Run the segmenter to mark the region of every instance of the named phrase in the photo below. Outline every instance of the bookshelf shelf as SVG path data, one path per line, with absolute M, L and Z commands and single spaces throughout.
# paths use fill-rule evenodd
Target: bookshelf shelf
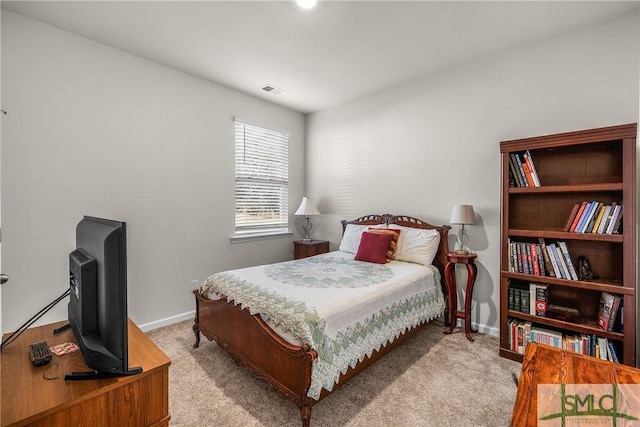
M 532 321 L 534 323 L 564 329 L 569 329 L 573 332 L 579 333 L 594 334 L 605 337 L 612 340 L 620 341 L 624 341 L 624 333 L 609 332 L 602 329 L 597 326 L 595 318 L 581 319 L 581 323 L 577 324 L 554 319 L 546 318 L 538 316 L 530 315 L 516 311 L 509 310 L 509 317 Z
M 623 182 L 612 182 L 610 183 L 580 184 L 574 185 L 549 185 L 537 187 L 510 187 L 507 191 L 511 194 L 537 194 L 560 193 L 573 193 L 577 192 L 584 193 L 611 191 L 622 191 L 623 187 Z
M 636 288 L 623 286 L 620 281 L 612 279 L 600 278 L 596 281 L 578 281 L 563 279 L 547 276 L 535 276 L 511 272 L 503 272 L 503 277 L 515 280 L 548 284 L 561 286 L 570 288 L 594 290 L 601 292 L 607 292 L 626 295 L 636 295 Z
M 624 240 L 622 235 L 618 234 L 601 234 L 585 233 L 565 232 L 561 230 L 553 229 L 537 229 L 533 230 L 513 229 L 509 229 L 509 235 L 516 237 L 526 237 L 535 238 L 540 237 L 559 240 L 575 240 L 596 241 L 620 243 Z
M 624 125 L 501 142 L 502 170 L 500 304 L 500 355 L 515 360 L 522 360 L 524 349 L 513 351 L 514 329 L 526 323 L 524 335 L 529 328 L 548 329 L 550 335 L 562 336 L 561 341 L 576 336 L 598 342 L 603 338 L 612 343 L 621 363 L 637 367 L 638 353 L 636 308 L 638 297 L 636 278 L 636 148 L 637 124 Z M 601 206 L 621 204 L 622 223 L 608 233 L 567 231 L 576 204 L 593 202 L 595 217 Z M 519 288 L 523 295 L 532 295 L 532 283 L 546 285 L 548 303 L 580 312 L 580 324 L 535 314 L 535 309 L 512 309 L 509 298 L 511 288 Z M 546 254 L 545 247 L 564 245 L 570 263 L 579 271 L 579 258 L 587 259 L 590 269 L 597 276 L 582 275 L 576 280 L 562 279 L 557 271 L 550 275 L 551 263 L 545 265 L 543 256 L 538 255 L 538 262 L 535 266 L 536 251 Z M 597 323 L 603 291 L 618 296 L 622 304 L 612 332 L 601 328 Z M 526 186 L 516 166 L 518 157 L 530 161 L 529 172 L 535 170 L 536 185 Z M 597 230 L 595 219 L 591 226 L 586 220 L 584 229 Z M 520 251 L 529 268 L 521 268 Z

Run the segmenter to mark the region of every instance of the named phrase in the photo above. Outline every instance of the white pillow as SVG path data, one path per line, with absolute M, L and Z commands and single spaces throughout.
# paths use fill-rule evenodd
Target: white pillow
M 440 235 L 437 230 L 433 230 L 414 228 L 401 226 L 394 224 L 390 224 L 389 228 L 401 230 L 398 242 L 397 250 L 393 258 L 396 260 L 421 264 L 427 266 L 431 265 L 439 247 L 440 239 Z
M 339 248 L 340 251 L 354 254 L 357 253 L 359 247 L 362 234 L 370 228 L 386 228 L 384 224 L 380 225 L 367 225 L 347 224 Z

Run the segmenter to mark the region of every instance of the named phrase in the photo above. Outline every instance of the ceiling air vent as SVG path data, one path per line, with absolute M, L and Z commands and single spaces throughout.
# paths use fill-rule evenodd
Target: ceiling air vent
M 286 92 L 282 89 L 281 89 L 269 84 L 267 84 L 260 88 L 264 91 L 270 93 L 274 95 L 278 95 L 284 93 L 282 92 Z

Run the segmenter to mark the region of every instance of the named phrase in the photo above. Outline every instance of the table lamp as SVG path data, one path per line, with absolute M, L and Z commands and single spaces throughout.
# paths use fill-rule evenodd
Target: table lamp
M 475 224 L 475 215 L 472 205 L 454 205 L 450 221 L 451 224 L 457 224 L 461 226 L 457 238 L 455 253 L 463 255 L 468 253 L 468 249 L 467 245 L 469 238 L 464 227 L 466 225 Z
M 303 224 L 303 228 L 305 232 L 305 236 L 303 241 L 309 241 L 313 240 L 309 237 L 309 232 L 312 228 L 312 224 L 310 220 L 310 216 L 315 215 L 320 215 L 320 213 L 312 202 L 311 198 L 307 197 L 303 197 L 302 201 L 300 205 L 294 215 L 301 216 L 306 216 Z

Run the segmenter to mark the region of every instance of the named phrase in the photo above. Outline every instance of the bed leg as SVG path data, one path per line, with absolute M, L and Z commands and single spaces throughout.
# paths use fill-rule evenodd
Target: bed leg
M 311 405 L 306 405 L 304 403 L 300 410 L 301 417 L 302 423 L 302 427 L 309 427 L 310 425 L 311 411 Z
M 196 340 L 193 346 L 193 348 L 198 348 L 200 343 L 200 331 L 198 326 L 197 323 L 194 322 L 193 327 L 192 326 L 196 339 Z

